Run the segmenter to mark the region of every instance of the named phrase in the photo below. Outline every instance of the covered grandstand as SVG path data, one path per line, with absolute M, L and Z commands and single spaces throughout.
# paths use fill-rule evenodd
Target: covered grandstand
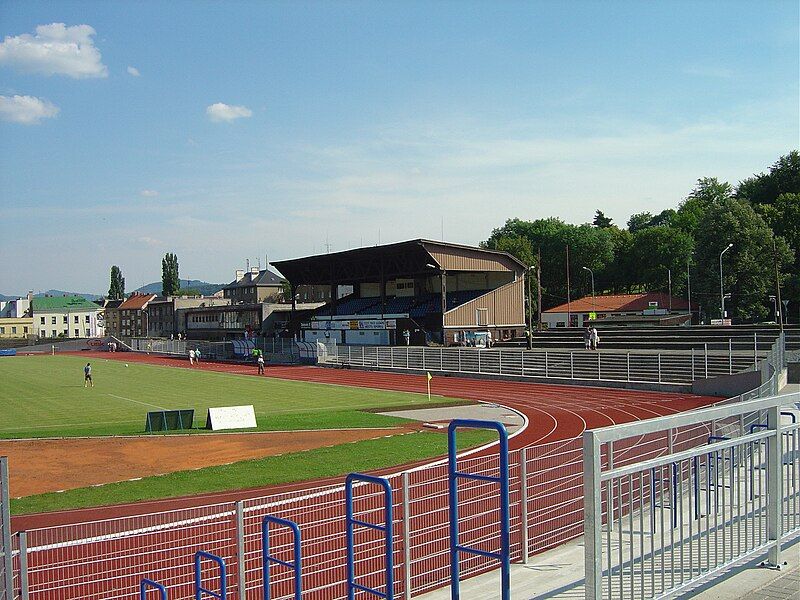
M 525 265 L 508 253 L 449 243 L 419 239 L 403 242 L 281 261 L 274 263 L 295 290 L 302 285 L 330 285 L 332 300 L 301 320 L 293 319 L 294 330 L 306 341 L 322 339 L 342 344 L 376 345 L 420 345 L 432 343 L 450 345 L 485 340 L 489 333 L 494 340 L 511 338 L 525 332 L 524 285 Z M 335 291 L 342 286 L 352 286 L 353 293 L 337 299 Z

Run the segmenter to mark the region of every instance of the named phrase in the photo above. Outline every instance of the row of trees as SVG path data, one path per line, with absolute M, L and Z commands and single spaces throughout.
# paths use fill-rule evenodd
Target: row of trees
M 512 219 L 493 231 L 483 246 L 510 252 L 527 265 L 536 265 L 541 254 L 542 303 L 544 310 L 567 300 L 567 258 L 569 254 L 570 297 L 574 298 L 591 293 L 591 275 L 584 267 L 594 271 L 596 293 L 627 293 L 645 291 L 668 291 L 670 283 L 674 295 L 686 297 L 689 280 L 693 306 L 699 306 L 707 318 L 720 317 L 720 290 L 719 255 L 730 244 L 734 245 L 723 257 L 723 289 L 732 296 L 726 303 L 726 310 L 738 321 L 757 321 L 769 318 L 773 309 L 769 295 L 775 295 L 779 285 L 784 299 L 791 300 L 790 314 L 796 315 L 800 298 L 800 153 L 793 151 L 778 160 L 768 171 L 744 180 L 736 187 L 713 178 L 702 178 L 678 207 L 655 214 L 644 212 L 632 215 L 623 229 L 617 226 L 599 209 L 592 224 L 572 225 L 555 218 L 527 221 Z
M 194 290 L 182 290 L 180 285 L 178 257 L 173 253 L 167 253 L 162 260 L 162 296 L 191 295 L 198 293 Z M 110 286 L 108 292 L 108 300 L 121 300 L 125 298 L 125 280 L 123 276 L 122 271 L 117 265 L 111 266 L 110 277 Z

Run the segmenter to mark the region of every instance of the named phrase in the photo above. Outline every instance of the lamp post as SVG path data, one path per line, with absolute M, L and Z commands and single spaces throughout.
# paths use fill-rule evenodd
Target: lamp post
M 780 324 L 780 316 L 777 303 L 777 299 L 775 295 L 769 295 L 769 299 L 773 302 L 774 315 L 776 323 Z
M 721 319 L 725 319 L 725 298 L 723 284 L 723 273 L 722 258 L 725 253 L 733 247 L 733 243 L 729 243 L 726 248 L 722 250 L 719 257 L 720 277 L 720 287 L 721 309 Z
M 530 265 L 526 271 L 528 298 L 528 336 L 527 334 L 528 349 L 532 349 L 533 316 L 532 307 L 532 302 L 533 300 L 531 292 L 531 272 L 536 265 Z
M 590 273 L 591 277 L 592 300 L 592 307 L 596 312 L 595 291 L 594 276 L 593 271 L 591 268 L 584 266 L 582 268 Z

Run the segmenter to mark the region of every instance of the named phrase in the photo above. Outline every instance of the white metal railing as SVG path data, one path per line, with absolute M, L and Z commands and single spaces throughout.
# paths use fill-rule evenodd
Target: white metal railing
M 8 458 L 0 455 L 0 600 L 13 600 L 13 577 L 14 571 L 12 563 L 12 551 L 10 527 L 10 512 L 8 478 Z
M 770 564 L 779 565 L 781 545 L 787 534 L 800 531 L 800 423 L 782 423 L 780 407 L 800 400 L 800 394 L 795 393 L 712 407 L 664 417 L 588 431 L 583 434 L 583 446 L 586 591 L 586 598 L 657 598 L 672 594 L 729 566 L 733 561 L 767 552 Z M 669 435 L 685 429 L 700 429 L 700 439 L 688 440 L 661 456 L 620 463 L 606 460 L 610 452 L 617 456 L 622 441 L 650 436 Z
M 765 353 L 756 351 L 710 351 L 706 344 L 701 351 L 677 352 L 617 351 L 613 350 L 595 351 L 498 349 L 365 346 L 340 346 L 325 358 L 325 363 L 369 368 L 461 373 L 516 377 L 573 380 L 589 380 L 671 384 L 688 384 L 696 380 L 731 374 L 754 369 Z

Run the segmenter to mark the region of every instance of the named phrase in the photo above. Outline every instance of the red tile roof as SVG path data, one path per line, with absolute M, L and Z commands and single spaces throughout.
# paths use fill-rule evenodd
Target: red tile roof
M 158 296 L 155 294 L 133 294 L 119 306 L 119 310 L 139 310 L 143 308 L 151 301 Z
M 649 302 L 658 302 L 658 308 L 664 309 L 670 307 L 669 295 L 661 292 L 651 292 L 649 293 L 609 295 L 597 295 L 594 302 L 592 297 L 588 296 L 571 301 L 569 305 L 569 311 L 575 313 L 586 313 L 594 311 L 601 313 L 626 312 L 640 312 L 649 308 Z M 672 296 L 672 310 L 688 310 L 688 300 Z M 545 310 L 544 313 L 568 313 L 567 303 Z

